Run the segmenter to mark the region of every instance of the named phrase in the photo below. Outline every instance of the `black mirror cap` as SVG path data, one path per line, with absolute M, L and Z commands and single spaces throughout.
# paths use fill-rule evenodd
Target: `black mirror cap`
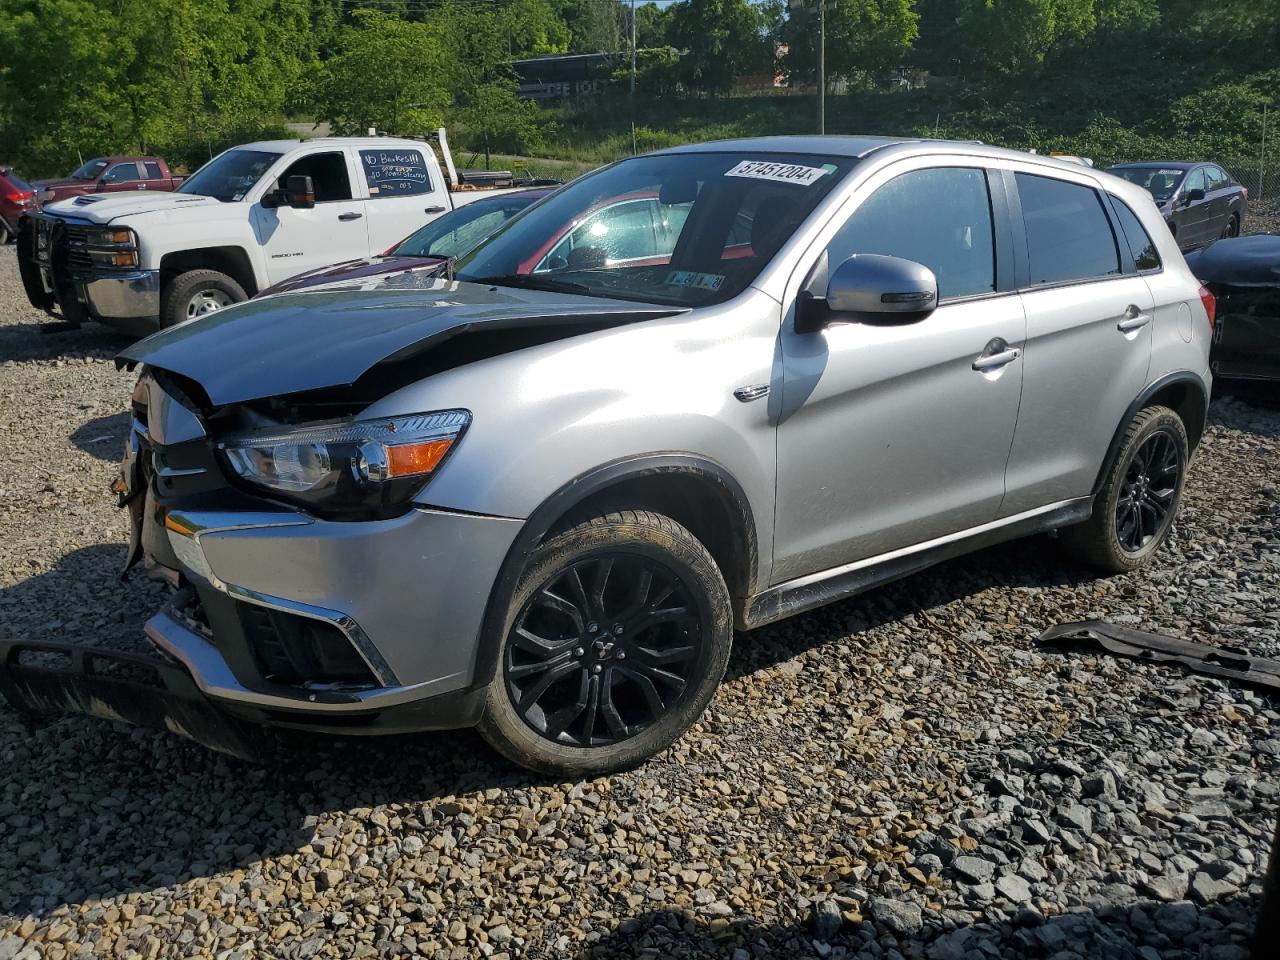
M 1184 196 L 1185 202 L 1188 204 L 1201 201 L 1205 199 L 1205 190 L 1198 188 L 1194 188 L 1189 190 L 1188 190 Z
M 315 192 L 312 177 L 303 175 L 295 175 L 287 178 L 285 192 L 287 205 L 296 209 L 309 209 L 315 207 Z

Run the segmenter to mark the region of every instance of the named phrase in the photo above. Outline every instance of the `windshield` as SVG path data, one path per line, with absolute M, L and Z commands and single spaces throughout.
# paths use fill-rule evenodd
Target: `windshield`
M 88 181 L 95 180 L 106 166 L 108 162 L 104 159 L 95 159 L 87 162 L 71 174 L 71 179 Z
M 246 150 L 231 150 L 218 156 L 200 168 L 180 186 L 177 192 L 212 197 L 224 202 L 241 201 L 281 155 L 273 152 Z
M 434 257 L 447 258 L 458 256 L 489 236 L 516 213 L 526 208 L 540 197 L 511 196 L 486 200 L 475 201 L 436 219 L 416 232 L 392 249 L 391 254 L 397 256 Z
M 1111 168 L 1110 172 L 1130 182 L 1143 187 L 1149 191 L 1155 200 L 1162 201 L 1168 200 L 1174 194 L 1186 171 L 1175 168 L 1153 167 L 1119 167 Z
M 458 262 L 455 275 L 460 280 L 510 286 L 555 289 L 595 296 L 693 306 L 728 301 L 750 284 L 800 224 L 854 164 L 854 158 L 792 154 L 699 152 L 638 157 L 610 166 L 567 185 L 480 244 Z

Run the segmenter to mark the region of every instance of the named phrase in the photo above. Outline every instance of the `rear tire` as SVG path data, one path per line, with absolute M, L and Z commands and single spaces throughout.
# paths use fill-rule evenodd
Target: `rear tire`
M 655 755 L 684 733 L 706 709 L 724 672 L 733 638 L 729 595 L 723 577 L 706 548 L 685 528 L 662 514 L 627 510 L 596 516 L 558 534 L 533 551 L 513 593 L 495 675 L 489 686 L 480 733 L 496 750 L 517 764 L 554 776 L 585 778 L 627 769 Z
M 1062 531 L 1061 540 L 1066 549 L 1086 563 L 1105 573 L 1125 573 L 1141 567 L 1164 541 L 1179 510 L 1189 456 L 1187 434 L 1181 418 L 1169 407 L 1154 406 L 1141 409 L 1126 428 L 1118 455 L 1095 502 L 1090 520 Z
M 1220 238 L 1231 238 L 1239 236 L 1240 232 L 1240 217 L 1238 213 L 1233 213 L 1224 228 Z
M 248 299 L 246 292 L 233 278 L 215 270 L 192 270 L 178 275 L 169 282 L 162 293 L 159 322 L 163 329 L 213 312 Z

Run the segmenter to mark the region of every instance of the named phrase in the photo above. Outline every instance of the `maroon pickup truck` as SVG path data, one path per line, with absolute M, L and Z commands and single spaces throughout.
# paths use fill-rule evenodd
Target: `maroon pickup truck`
M 46 203 L 71 197 L 94 193 L 142 190 L 174 191 L 186 178 L 173 175 L 165 161 L 161 158 L 148 156 L 111 156 L 89 160 L 65 179 L 35 180 L 41 202 Z

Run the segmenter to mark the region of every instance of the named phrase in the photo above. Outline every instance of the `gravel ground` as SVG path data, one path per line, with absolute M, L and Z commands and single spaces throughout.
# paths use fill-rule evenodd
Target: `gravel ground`
M 174 737 L 68 718 L 30 733 L 0 708 L 0 960 L 75 956 L 360 957 L 813 957 L 1242 958 L 1259 897 L 1258 879 L 1275 819 L 1280 750 L 1274 701 L 1234 685 L 1101 656 L 1037 651 L 1032 638 L 1054 622 L 1102 617 L 1280 656 L 1280 491 L 1277 486 L 1280 411 L 1220 398 L 1188 486 L 1189 497 L 1171 543 L 1143 574 L 1098 580 L 1063 562 L 1048 537 L 989 550 L 860 598 L 740 638 L 724 685 L 707 716 L 674 748 L 636 772 L 585 783 L 541 782 L 495 758 L 470 732 L 370 742 L 317 739 L 288 743 L 269 769 L 223 759 Z M 45 338 L 20 291 L 11 247 L 0 253 L 0 598 L 0 631 L 8 635 L 132 646 L 163 591 L 144 581 L 117 582 L 127 527 L 106 491 L 123 438 L 130 377 L 109 362 L 121 342 L 101 327 Z

